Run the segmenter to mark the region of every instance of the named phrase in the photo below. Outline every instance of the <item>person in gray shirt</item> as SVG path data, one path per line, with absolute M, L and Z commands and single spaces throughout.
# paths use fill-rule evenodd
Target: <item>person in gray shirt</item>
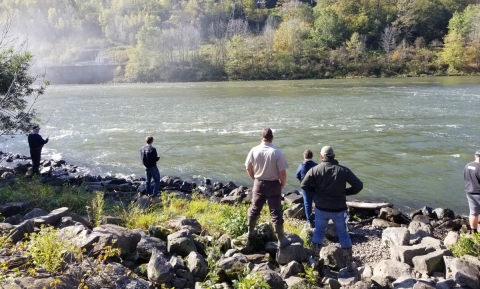
M 248 212 L 248 237 L 251 238 L 255 236 L 255 227 L 264 204 L 268 202 L 272 219 L 279 242 L 279 247 L 283 248 L 291 243 L 285 235 L 283 225 L 284 221 L 282 213 L 282 200 L 281 191 L 286 183 L 286 171 L 288 165 L 282 152 L 273 146 L 273 131 L 269 128 L 264 128 L 261 134 L 261 143 L 251 149 L 246 159 L 245 165 L 249 176 L 254 181 L 252 202 Z
M 465 191 L 469 206 L 469 220 L 471 231 L 471 233 L 477 233 L 478 224 L 480 212 L 480 150 L 477 150 L 475 154 L 475 161 L 469 163 L 465 166 L 464 171 Z

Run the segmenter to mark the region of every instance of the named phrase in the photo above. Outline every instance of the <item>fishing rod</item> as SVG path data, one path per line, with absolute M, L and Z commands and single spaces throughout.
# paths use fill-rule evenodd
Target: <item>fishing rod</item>
M 181 143 L 183 142 L 180 142 L 176 144 L 165 151 L 160 154 L 160 156 L 164 154 L 172 149 L 177 146 Z
M 54 127 L 56 128 L 58 124 L 60 121 L 61 119 L 62 121 L 63 115 L 60 115 L 62 116 L 58 119 L 60 120 L 57 120 Z M 52 130 L 47 137 L 48 139 L 49 137 L 55 130 Z

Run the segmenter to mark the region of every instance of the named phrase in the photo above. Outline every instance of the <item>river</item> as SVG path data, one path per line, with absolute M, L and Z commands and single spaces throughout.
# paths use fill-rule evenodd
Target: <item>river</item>
M 41 134 L 45 137 L 50 134 L 51 141 L 44 148 L 44 157 L 63 157 L 68 163 L 89 167 L 92 174 L 118 174 L 142 176 L 143 170 L 139 156 L 139 149 L 144 143 L 145 136 L 152 135 L 155 139 L 154 145 L 160 153 L 171 149 L 162 155 L 159 164 L 162 175 L 180 176 L 185 179 L 209 177 L 214 181 L 226 182 L 230 180 L 239 185 L 253 185 L 245 172 L 244 162 L 249 149 L 259 143 L 260 129 L 270 126 L 274 131 L 274 145 L 283 151 L 289 164 L 286 190 L 298 189 L 299 183 L 295 176 L 296 169 L 303 159 L 302 154 L 305 149 L 312 149 L 316 161 L 322 145 L 333 146 L 340 163 L 350 168 L 364 183 L 364 190 L 359 194 L 348 199 L 392 203 L 399 209 L 409 211 L 426 205 L 434 207 L 448 207 L 462 214 L 468 214 L 468 205 L 463 190 L 463 168 L 467 162 L 472 161 L 475 150 L 480 148 L 480 134 L 476 133 L 480 120 L 480 77 L 431 77 L 424 78 L 313 80 L 199 83 L 123 84 L 49 86 L 47 92 L 35 106 L 45 123 L 51 114 L 50 120 L 42 126 Z M 27 137 L 4 138 L 0 144 L 0 150 L 28 154 Z

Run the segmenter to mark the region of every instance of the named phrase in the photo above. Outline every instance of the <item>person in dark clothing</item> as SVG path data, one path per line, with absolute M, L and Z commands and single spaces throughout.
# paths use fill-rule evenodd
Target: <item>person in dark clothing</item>
M 334 150 L 329 146 L 325 146 L 321 149 L 320 156 L 322 162 L 308 171 L 301 184 L 301 188 L 308 191 L 311 187 L 315 188 L 314 198 L 315 206 L 315 229 L 312 241 L 313 246 L 314 258 L 318 257 L 329 220 L 332 219 L 342 248 L 349 261 L 347 264 L 347 270 L 354 270 L 355 266 L 352 254 L 352 243 L 346 227 L 347 210 L 346 195 L 354 195 L 360 192 L 363 188 L 363 184 L 347 167 L 341 166 L 335 158 Z M 347 182 L 352 187 L 346 188 Z
M 159 170 L 157 166 L 157 162 L 160 158 L 157 153 L 156 149 L 152 146 L 154 138 L 150 136 L 146 136 L 146 144 L 141 148 L 140 153 L 141 159 L 145 167 L 146 177 L 146 188 L 147 194 L 153 198 L 159 195 L 160 181 L 160 174 Z M 153 177 L 154 182 L 153 191 L 152 190 L 151 181 Z
M 39 169 L 41 158 L 41 154 L 43 146 L 49 141 L 49 138 L 43 139 L 39 133 L 40 129 L 39 125 L 35 125 L 32 127 L 32 131 L 28 136 L 28 140 L 32 162 L 32 171 L 34 175 L 36 174 L 40 174 Z
M 475 154 L 475 161 L 467 164 L 464 169 L 464 173 L 465 191 L 469 206 L 469 220 L 471 231 L 471 233 L 477 233 L 478 228 L 478 224 L 480 212 L 480 150 L 477 150 Z
M 312 211 L 313 194 L 315 193 L 313 191 L 314 187 L 310 190 L 305 190 L 301 189 L 302 194 L 304 202 L 305 214 L 311 228 L 315 228 L 315 216 Z M 296 174 L 296 178 L 301 182 L 304 178 L 307 172 L 313 167 L 318 164 L 311 160 L 313 159 L 313 154 L 311 150 L 305 150 L 303 154 L 304 158 L 304 162 L 301 163 L 297 169 Z

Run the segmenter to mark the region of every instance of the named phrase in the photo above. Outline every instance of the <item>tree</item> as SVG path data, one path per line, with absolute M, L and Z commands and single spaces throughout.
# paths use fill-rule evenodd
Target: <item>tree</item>
M 395 49 L 396 45 L 396 37 L 397 31 L 395 27 L 391 26 L 387 26 L 384 30 L 381 36 L 381 46 L 385 52 L 386 52 L 387 56 L 388 69 L 390 70 L 390 62 L 391 52 Z
M 451 31 L 445 38 L 444 43 L 445 41 L 444 47 L 441 53 L 441 57 L 444 62 L 448 64 L 450 69 L 454 71 L 461 67 L 465 64 L 464 60 L 465 46 L 464 48 L 465 39 L 459 34 L 455 31 Z
M 33 56 L 25 48 L 27 44 L 23 43 L 14 48 L 15 40 L 9 33 L 11 26 L 11 19 L 10 15 L 0 28 L 0 135 L 22 132 L 26 132 L 32 127 L 32 123 L 36 118 L 37 114 L 33 107 L 37 100 L 44 92 L 48 82 L 43 82 L 40 86 L 34 87 L 35 83 L 40 76 L 33 76 L 29 74 L 29 70 Z
M 347 50 L 354 59 L 354 63 L 357 64 L 357 61 L 360 56 L 364 53 L 365 49 L 365 47 L 366 37 L 355 32 L 356 33 L 353 33 L 349 41 L 346 42 L 346 48 Z

